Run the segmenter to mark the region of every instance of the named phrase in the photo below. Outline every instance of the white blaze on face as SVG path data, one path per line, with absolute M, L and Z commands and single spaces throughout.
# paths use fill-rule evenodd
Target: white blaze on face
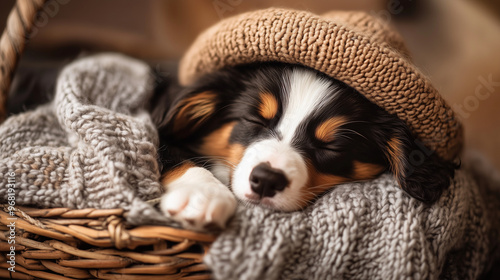
M 281 139 L 273 137 L 255 142 L 247 148 L 241 161 L 236 168 L 233 175 L 232 186 L 234 194 L 244 201 L 248 201 L 250 197 L 255 197 L 252 193 L 249 180 L 250 175 L 254 167 L 263 162 L 269 162 L 272 167 L 283 171 L 290 183 L 283 191 L 277 192 L 274 196 L 262 199 L 261 203 L 267 206 L 284 211 L 298 210 L 303 204 L 298 203 L 302 200 L 302 189 L 308 180 L 307 166 L 302 156 L 290 145 L 303 120 L 322 107 L 326 100 L 332 98 L 329 93 L 331 85 L 330 81 L 319 77 L 312 71 L 299 69 L 284 74 L 286 88 L 283 89 L 285 98 L 283 114 L 277 127 L 278 135 L 282 135 Z

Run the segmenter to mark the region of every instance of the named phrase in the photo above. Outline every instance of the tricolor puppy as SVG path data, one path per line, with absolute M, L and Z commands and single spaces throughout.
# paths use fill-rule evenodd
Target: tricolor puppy
M 159 128 L 161 140 L 160 155 L 164 166 L 162 182 L 167 191 L 162 200 L 161 207 L 164 212 L 183 223 L 188 228 L 201 229 L 208 226 L 224 227 L 226 222 L 233 214 L 238 200 L 246 204 L 252 204 L 283 211 L 293 211 L 303 209 L 321 195 L 336 185 L 347 182 L 373 179 L 385 171 L 392 172 L 403 190 L 416 199 L 426 202 L 432 202 L 438 199 L 443 189 L 447 187 L 454 173 L 455 165 L 441 160 L 435 155 L 428 156 L 420 166 L 409 165 L 409 156 L 412 151 L 420 149 L 405 123 L 372 103 L 354 89 L 341 82 L 310 69 L 300 66 L 272 63 L 240 66 L 221 70 L 204 76 L 193 85 L 180 91 L 173 101 L 158 101 L 153 114 Z M 171 103 L 170 108 L 163 105 Z

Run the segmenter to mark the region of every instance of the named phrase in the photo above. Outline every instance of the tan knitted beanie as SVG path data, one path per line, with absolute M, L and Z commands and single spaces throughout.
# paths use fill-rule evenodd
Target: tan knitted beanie
M 409 54 L 400 36 L 383 22 L 363 12 L 332 12 L 319 16 L 308 12 L 273 8 L 243 14 L 223 20 L 202 33 L 188 50 L 181 61 L 179 77 L 182 84 L 189 84 L 202 75 L 227 66 L 256 62 L 275 61 L 302 65 L 313 68 L 346 83 L 364 95 L 370 100 L 390 113 L 395 114 L 407 123 L 415 135 L 429 148 L 433 150 L 444 159 L 451 160 L 459 154 L 463 143 L 463 133 L 461 124 L 452 111 L 426 77 L 418 71 L 409 58 Z

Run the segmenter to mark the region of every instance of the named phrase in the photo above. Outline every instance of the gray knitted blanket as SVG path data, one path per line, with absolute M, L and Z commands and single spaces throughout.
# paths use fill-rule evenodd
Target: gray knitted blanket
M 0 199 L 6 199 L 8 174 L 15 171 L 16 193 L 15 200 L 17 205 L 31 205 L 43 207 L 98 208 L 122 208 L 131 212 L 127 220 L 133 224 L 166 222 L 165 218 L 144 200 L 159 197 L 162 191 L 159 182 L 159 170 L 156 153 L 158 142 L 157 133 L 148 113 L 142 108 L 152 93 L 152 84 L 149 67 L 144 63 L 117 54 L 104 54 L 78 60 L 64 68 L 58 79 L 54 101 L 33 111 L 11 117 L 0 126 Z
M 228 229 L 215 241 L 205 259 L 217 279 L 439 279 L 474 279 L 480 277 L 498 256 L 500 241 L 499 233 L 500 179 L 492 177 L 486 169 L 473 162 L 470 167 L 459 170 L 452 184 L 436 205 L 426 206 L 404 194 L 388 174 L 369 182 L 341 184 L 304 211 L 291 213 L 279 213 L 257 207 L 247 208 L 240 206 Z M 161 195 L 156 154 L 157 135 L 149 116 L 142 108 L 150 95 L 153 81 L 149 76 L 149 68 L 141 62 L 118 55 L 107 54 L 81 59 L 66 67 L 59 76 L 55 101 L 30 112 L 8 118 L 0 127 L 0 198 L 5 201 L 7 195 L 6 184 L 11 172 L 15 172 L 16 190 L 16 203 L 41 207 L 108 208 L 123 208 L 130 211 L 129 220 L 132 224 L 170 222 L 144 201 Z
M 477 279 L 488 269 L 494 258 L 498 256 L 500 217 L 498 209 L 500 204 L 498 193 L 500 178 L 483 184 L 480 189 L 468 171 L 460 170 L 450 187 L 436 205 L 428 208 L 399 190 L 391 175 L 387 174 L 370 182 L 344 184 L 337 187 L 304 211 L 292 213 L 276 213 L 262 208 L 246 209 L 240 208 L 230 227 L 214 243 L 204 261 L 214 270 L 215 279 Z

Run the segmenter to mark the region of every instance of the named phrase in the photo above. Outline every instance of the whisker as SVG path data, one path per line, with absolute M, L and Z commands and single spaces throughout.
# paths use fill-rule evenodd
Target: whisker
M 339 131 L 347 131 L 357 135 L 365 139 L 366 140 L 368 140 L 367 137 L 356 131 L 351 129 L 344 128 L 340 128 L 336 130 Z
M 199 160 L 203 160 L 207 162 L 215 161 L 219 161 L 223 162 L 232 167 L 236 167 L 238 165 L 228 160 L 224 157 L 220 156 L 195 156 L 197 157 L 192 157 L 189 159 L 194 161 Z
M 342 123 L 342 127 L 343 126 L 356 123 L 370 123 L 369 121 L 355 120 L 350 120 L 344 123 Z

